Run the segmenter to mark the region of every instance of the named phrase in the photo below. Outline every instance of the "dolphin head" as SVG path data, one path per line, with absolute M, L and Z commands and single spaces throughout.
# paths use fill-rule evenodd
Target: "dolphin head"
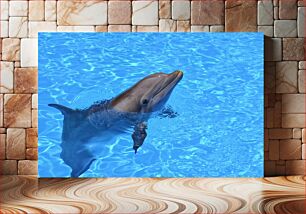
M 131 112 L 146 113 L 156 111 L 162 108 L 164 104 L 165 104 L 174 88 L 183 77 L 183 71 L 175 71 L 169 74 L 163 73 L 162 72 L 149 75 L 138 82 L 133 86 L 122 93 L 116 97 L 111 101 L 111 105 L 115 110 L 125 112 Z

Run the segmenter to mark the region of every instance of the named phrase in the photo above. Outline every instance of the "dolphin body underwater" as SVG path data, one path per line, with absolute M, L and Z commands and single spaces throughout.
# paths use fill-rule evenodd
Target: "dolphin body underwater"
M 72 168 L 71 177 L 78 177 L 86 171 L 87 171 L 92 163 L 96 158 L 93 153 L 87 145 L 90 140 L 100 136 L 99 141 L 103 141 L 110 140 L 118 134 L 125 133 L 129 130 L 133 129 L 132 138 L 134 143 L 133 148 L 136 154 L 139 147 L 141 147 L 147 135 L 146 131 L 147 127 L 147 121 L 153 113 L 163 110 L 164 106 L 175 87 L 183 77 L 183 72 L 179 71 L 175 71 L 169 74 L 161 73 L 152 74 L 144 78 L 128 89 L 112 99 L 98 102 L 83 110 L 78 109 L 74 110 L 58 104 L 50 104 L 48 105 L 59 110 L 64 115 L 61 147 L 62 147 L 61 157 L 66 164 Z M 171 114 L 171 109 L 164 112 L 166 114 Z

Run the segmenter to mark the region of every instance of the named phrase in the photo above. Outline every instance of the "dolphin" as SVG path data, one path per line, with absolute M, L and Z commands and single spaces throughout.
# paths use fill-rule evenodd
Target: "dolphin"
M 109 100 L 98 101 L 89 107 L 84 109 L 72 109 L 59 104 L 47 104 L 57 109 L 62 113 L 64 117 L 63 121 L 62 140 L 61 146 L 62 148 L 61 157 L 66 164 L 72 168 L 71 177 L 78 177 L 86 171 L 87 171 L 92 163 L 96 158 L 91 149 L 89 141 L 96 138 L 105 142 L 122 133 L 126 133 L 132 129 L 133 148 L 136 154 L 138 149 L 141 147 L 147 135 L 147 122 L 154 112 L 160 112 L 172 118 L 176 114 L 170 109 L 165 109 L 164 107 L 173 90 L 183 77 L 183 71 L 175 71 L 169 74 L 159 72 L 148 76 L 142 79 L 134 85 L 115 97 Z

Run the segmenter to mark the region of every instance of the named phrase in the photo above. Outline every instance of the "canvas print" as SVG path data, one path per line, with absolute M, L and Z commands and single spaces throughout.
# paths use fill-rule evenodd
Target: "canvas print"
M 39 177 L 263 177 L 263 33 L 39 33 Z

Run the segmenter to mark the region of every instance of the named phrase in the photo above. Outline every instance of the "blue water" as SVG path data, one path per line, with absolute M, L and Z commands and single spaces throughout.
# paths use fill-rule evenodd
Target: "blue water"
M 263 34 L 259 33 L 39 33 L 39 177 L 70 177 L 71 168 L 60 159 L 63 115 L 57 110 L 46 105 L 56 103 L 73 108 L 87 108 L 96 101 L 112 98 L 144 77 L 155 72 L 172 72 L 177 69 L 184 71 L 184 77 L 175 88 L 166 105 L 178 113 L 178 117 L 170 118 L 153 117 L 148 122 L 147 137 L 142 147 L 134 154 L 132 138 L 130 134 L 119 135 L 109 142 L 98 142 L 93 144 L 98 155 L 97 159 L 81 177 L 263 177 Z

